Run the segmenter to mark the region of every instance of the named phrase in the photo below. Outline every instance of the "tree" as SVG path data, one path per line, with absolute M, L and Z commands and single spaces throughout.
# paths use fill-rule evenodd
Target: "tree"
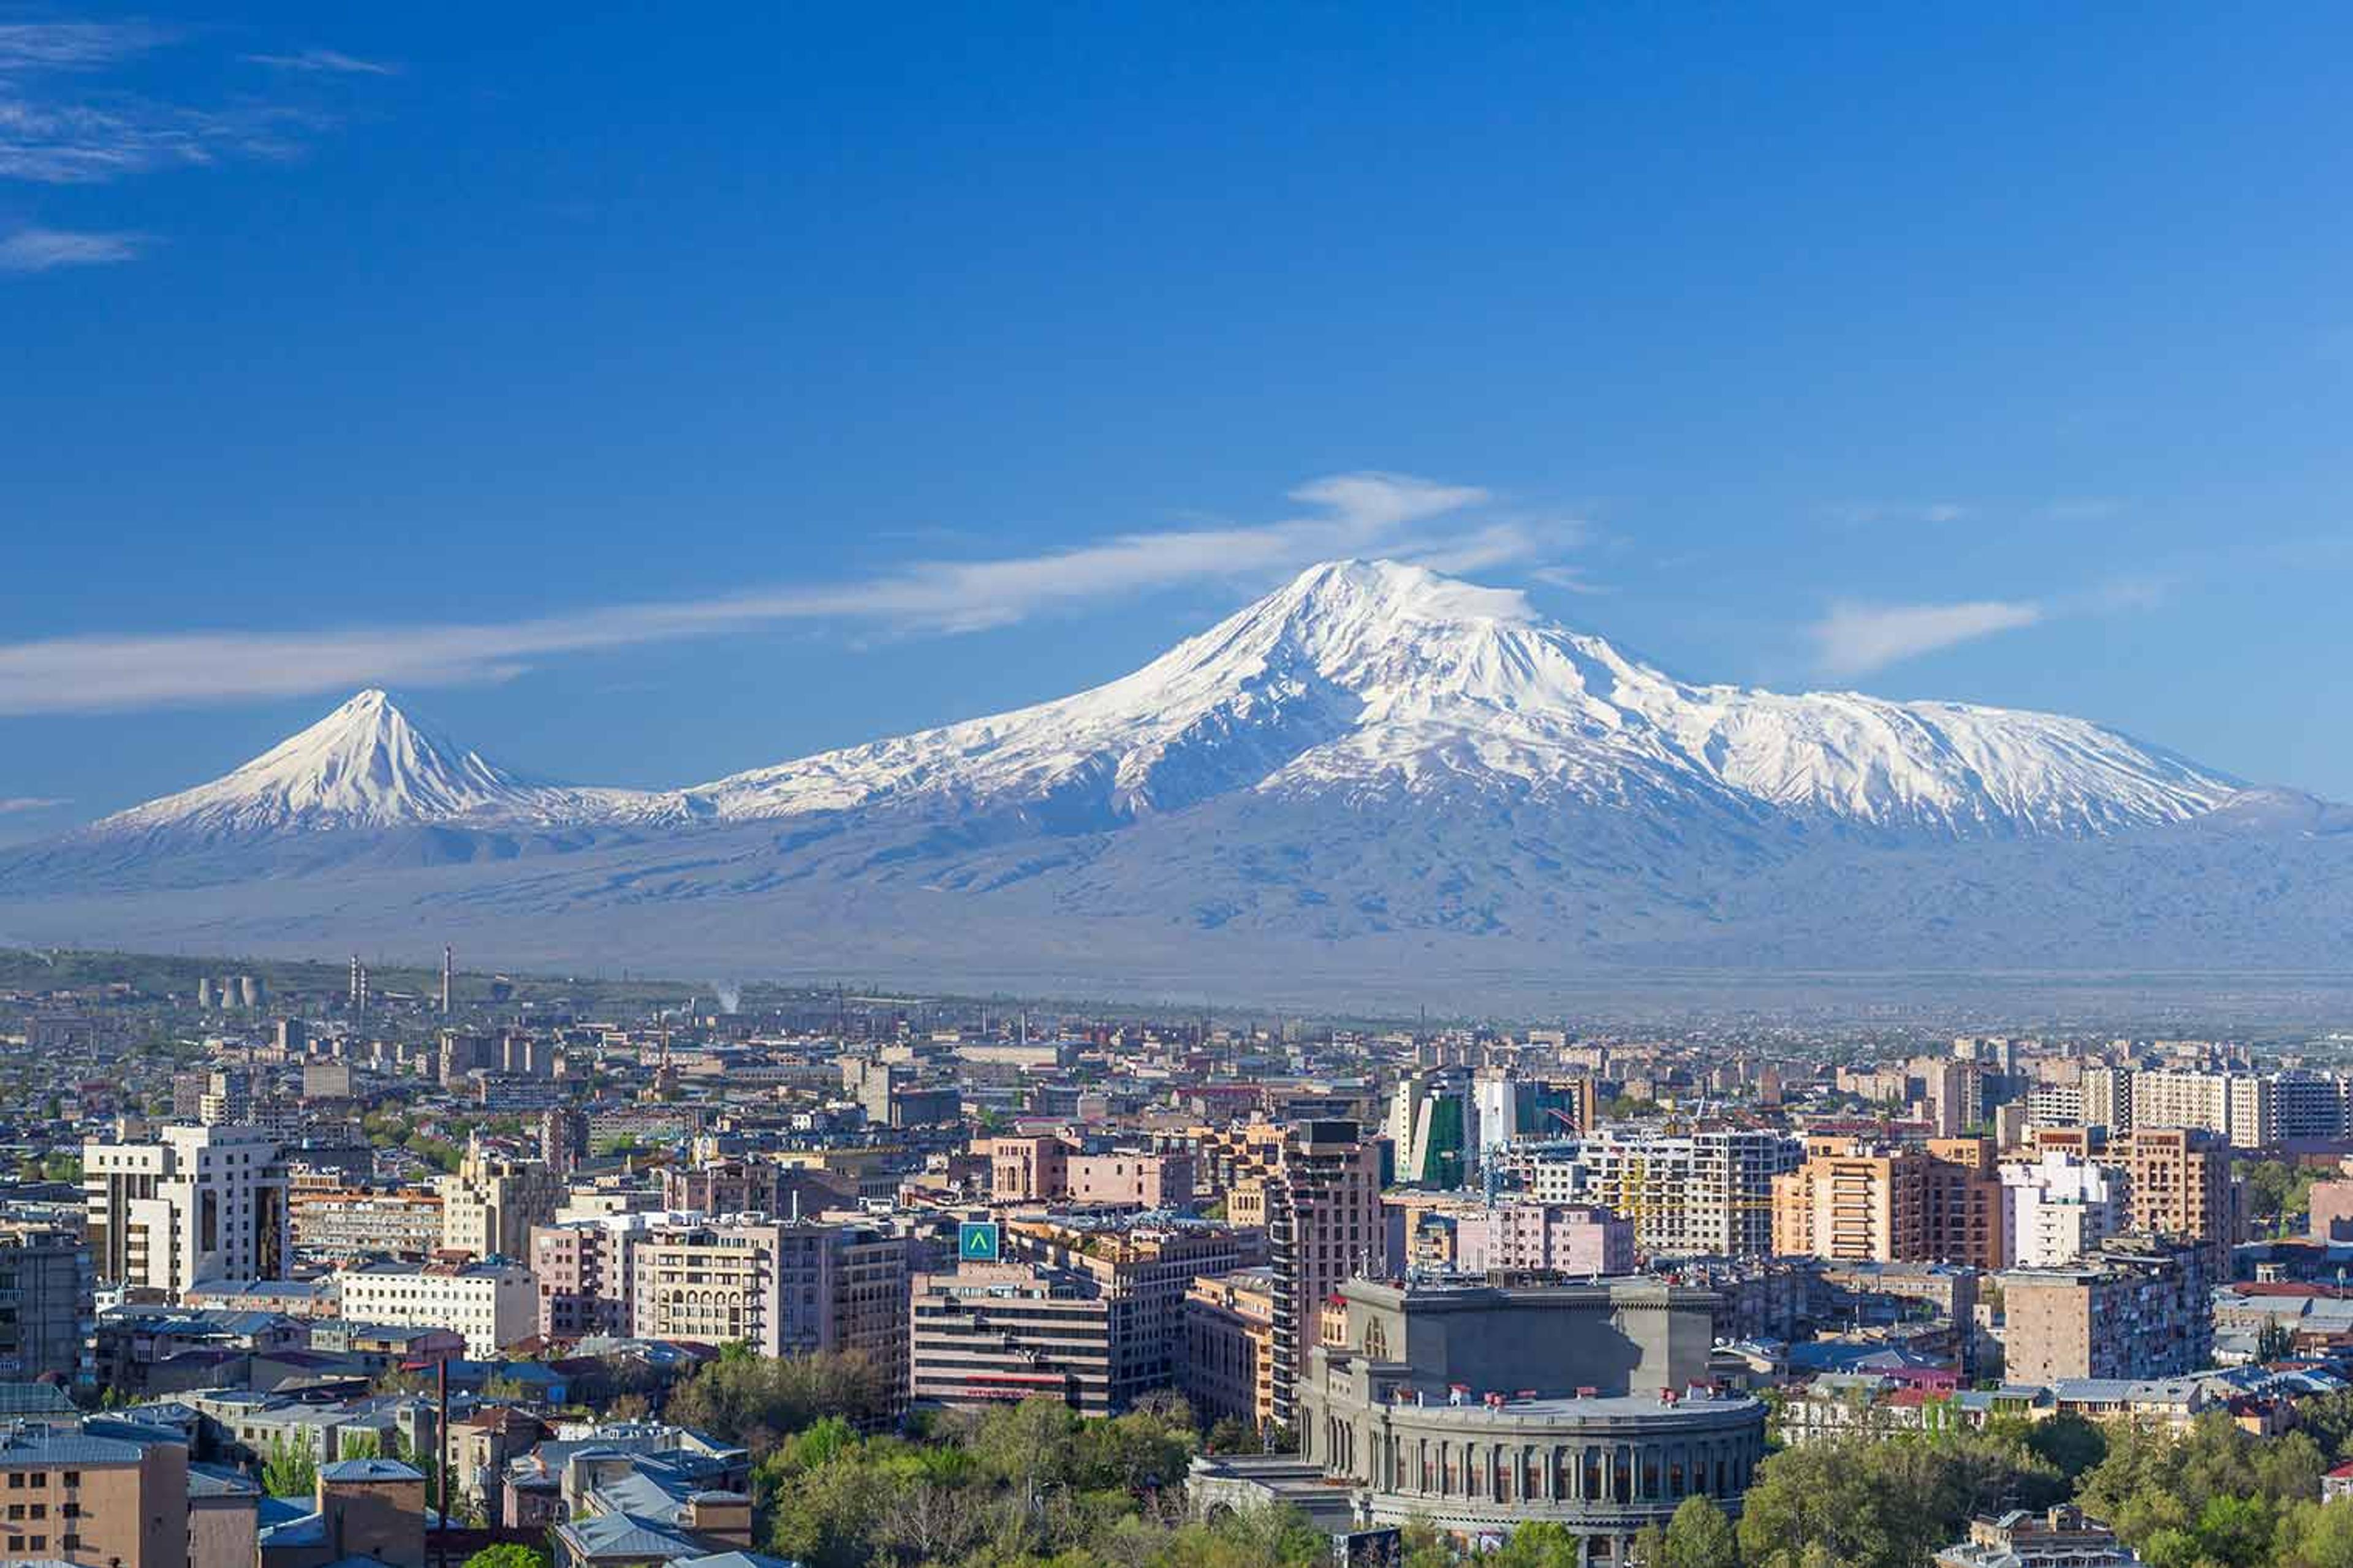
M 1204 1445 L 1209 1453 L 1226 1454 L 1257 1452 L 1261 1447 L 1261 1436 L 1254 1426 L 1232 1415 L 1219 1419 L 1211 1428 Z
M 765 1454 L 789 1435 L 827 1415 L 838 1415 L 860 1426 L 878 1425 L 889 1411 L 889 1393 L 880 1369 L 860 1352 L 831 1352 L 781 1358 L 760 1358 L 746 1350 L 724 1352 L 672 1393 L 665 1415 L 671 1422 Z
M 265 1489 L 270 1496 L 291 1498 L 315 1496 L 318 1473 L 316 1458 L 307 1447 L 289 1445 L 281 1435 L 272 1438 L 269 1453 L 264 1462 L 261 1479 Z
M 2339 1500 L 2326 1503 L 2299 1501 L 2289 1504 L 2279 1513 L 2274 1538 L 2274 1560 L 2279 1568 L 2353 1568 L 2353 1502 Z
M 881 1472 L 847 1455 L 791 1477 L 773 1499 L 768 1538 L 769 1550 L 777 1555 L 818 1568 L 863 1568 L 872 1560 L 881 1529 L 892 1510 L 895 1489 Z
M 1664 1531 L 1660 1560 L 1662 1568 L 1737 1568 L 1738 1550 L 1733 1524 L 1712 1499 L 1696 1495 L 1685 1499 L 1678 1507 Z
M 2030 1426 L 2023 1440 L 2031 1451 L 2057 1468 L 2071 1485 L 2105 1458 L 2109 1442 L 2098 1425 L 2080 1415 L 2068 1413 Z
M 466 1559 L 461 1568 L 549 1568 L 549 1554 L 519 1543 L 502 1542 L 484 1548 Z
M 1767 1458 L 1746 1499 L 1736 1535 L 1741 1560 L 1752 1568 L 1803 1568 L 1816 1547 L 1848 1568 L 1915 1568 L 1929 1552 L 1955 1538 L 1970 1517 L 2008 1506 L 2042 1507 L 2065 1496 L 2065 1485 L 2056 1469 L 2012 1439 L 1973 1432 L 1949 1431 L 1934 1434 L 1908 1434 L 1874 1440 L 1855 1436 L 1787 1450 Z
M 1540 1521 L 1517 1526 L 1500 1550 L 1482 1560 L 1482 1568 L 1577 1568 L 1580 1557 L 1578 1539 L 1564 1526 L 1552 1521 Z M 1630 1561 L 1657 1568 L 1656 1526 L 1645 1526 L 1643 1534 L 1637 1536 Z M 1647 1545 L 1652 1554 L 1643 1556 Z

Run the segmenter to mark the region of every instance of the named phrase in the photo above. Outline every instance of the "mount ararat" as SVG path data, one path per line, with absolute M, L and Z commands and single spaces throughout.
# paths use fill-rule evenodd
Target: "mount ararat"
M 580 787 L 526 778 L 422 727 L 372 690 L 226 776 L 0 856 L 0 932 L 11 940 L 263 952 L 427 954 L 449 940 L 482 963 L 634 967 L 1094 993 L 1211 994 L 1303 1005 L 1541 1005 L 1617 972 L 2335 971 L 2353 931 L 2353 816 L 2311 797 L 2263 788 L 2079 719 L 1972 706 L 1690 684 L 1535 614 L 1522 596 L 1386 562 L 1324 563 L 1120 680 L 1038 706 L 662 791 Z

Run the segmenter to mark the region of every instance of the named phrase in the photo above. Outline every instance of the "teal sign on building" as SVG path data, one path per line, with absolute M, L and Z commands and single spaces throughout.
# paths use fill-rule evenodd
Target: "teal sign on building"
M 993 1222 L 966 1222 L 960 1223 L 958 1249 L 961 1261 L 995 1262 L 1001 1260 L 1001 1244 L 999 1226 Z

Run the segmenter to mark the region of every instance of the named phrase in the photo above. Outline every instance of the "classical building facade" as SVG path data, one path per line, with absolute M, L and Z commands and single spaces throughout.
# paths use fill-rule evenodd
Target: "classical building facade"
M 1346 1282 L 1338 1291 L 1345 1325 L 1314 1352 L 1300 1390 L 1301 1458 L 1352 1489 L 1355 1517 L 1367 1527 L 1422 1519 L 1472 1542 L 1504 1537 L 1522 1521 L 1556 1521 L 1578 1536 L 1588 1563 L 1620 1563 L 1644 1524 L 1663 1524 L 1685 1498 L 1704 1494 L 1735 1515 L 1765 1448 L 1765 1405 L 1747 1395 L 1718 1395 L 1701 1386 L 1711 1340 L 1713 1294 L 1653 1280 L 1621 1280 L 1587 1286 Z

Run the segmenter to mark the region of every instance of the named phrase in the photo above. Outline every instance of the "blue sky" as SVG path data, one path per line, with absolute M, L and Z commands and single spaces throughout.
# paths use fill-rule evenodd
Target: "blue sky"
M 0 9 L 0 835 L 28 837 L 218 773 L 373 680 L 514 766 L 597 783 L 669 784 L 1045 697 L 1120 673 L 1330 549 L 1411 551 L 1530 591 L 1543 607 L 1694 677 L 2047 707 L 2105 721 L 2237 773 L 2353 799 L 2346 506 L 2353 357 L 2342 8 L 1964 7 L 1950 16 L 1803 7 L 728 8 L 604 16 L 594 7 Z

